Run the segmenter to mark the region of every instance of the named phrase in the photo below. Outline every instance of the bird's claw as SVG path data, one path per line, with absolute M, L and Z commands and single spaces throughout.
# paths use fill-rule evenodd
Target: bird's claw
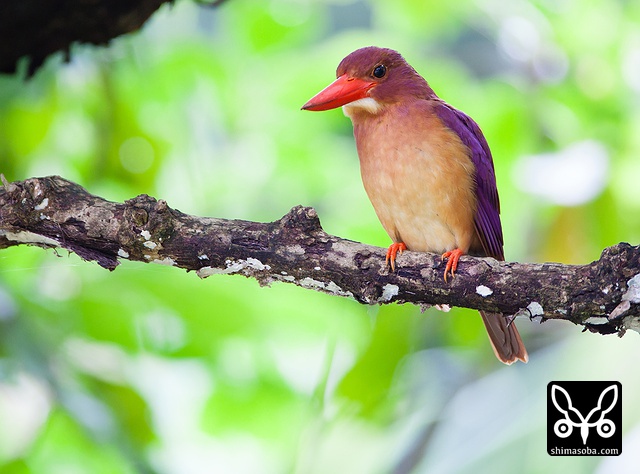
M 441 257 L 443 261 L 448 260 L 445 268 L 444 277 L 445 282 L 448 282 L 447 278 L 450 273 L 451 278 L 455 278 L 455 271 L 457 270 L 458 262 L 463 253 L 462 249 L 456 248 L 456 249 L 446 252 Z
M 401 255 L 403 251 L 407 249 L 406 245 L 402 242 L 394 243 L 389 246 L 386 255 L 385 264 L 390 265 L 392 271 L 395 271 L 395 263 L 396 257 L 399 253 Z

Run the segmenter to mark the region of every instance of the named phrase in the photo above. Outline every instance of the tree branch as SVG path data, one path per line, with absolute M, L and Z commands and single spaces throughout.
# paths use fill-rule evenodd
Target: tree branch
M 121 35 L 138 30 L 151 15 L 163 4 L 173 0 L 133 0 L 129 1 L 83 0 L 71 0 L 42 2 L 38 0 L 9 0 L 0 3 L 0 73 L 13 73 L 16 69 L 16 63 L 22 56 L 30 56 L 30 62 L 28 68 L 29 75 L 33 74 L 42 64 L 48 56 L 58 51 L 64 51 L 68 58 L 71 45 L 75 42 L 88 43 L 102 45 Z
M 587 265 L 541 264 L 502 262 L 489 258 L 463 257 L 455 279 L 447 284 L 443 279 L 443 263 L 437 254 L 406 252 L 400 258 L 395 272 L 389 272 L 384 262 L 385 250 L 324 233 L 314 208 L 297 206 L 276 222 L 264 223 L 191 216 L 169 207 L 165 201 L 141 195 L 122 203 L 114 203 L 90 194 L 80 186 L 62 178 L 54 176 L 9 183 L 3 178 L 4 188 L 0 187 L 0 248 L 23 244 L 63 248 L 110 270 L 115 269 L 121 259 L 171 265 L 195 272 L 202 278 L 215 274 L 238 274 L 257 279 L 262 286 L 278 281 L 353 299 L 365 304 L 408 303 L 423 305 L 445 304 L 533 317 L 569 320 L 594 332 L 623 334 L 626 329 L 640 329 L 640 248 L 624 243 L 605 249 L 599 260 Z

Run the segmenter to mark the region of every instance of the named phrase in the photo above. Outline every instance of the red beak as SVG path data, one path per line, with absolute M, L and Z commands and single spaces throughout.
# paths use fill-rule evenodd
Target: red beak
M 368 97 L 368 92 L 376 83 L 350 77 L 344 73 L 332 83 L 308 101 L 302 108 L 303 110 L 320 111 L 328 110 L 342 106 L 354 101 Z

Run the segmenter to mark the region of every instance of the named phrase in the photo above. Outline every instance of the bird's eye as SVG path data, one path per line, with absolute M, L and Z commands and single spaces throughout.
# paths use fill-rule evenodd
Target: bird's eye
M 381 64 L 376 66 L 373 70 L 373 76 L 377 78 L 381 78 L 385 76 L 387 69 L 384 65 Z

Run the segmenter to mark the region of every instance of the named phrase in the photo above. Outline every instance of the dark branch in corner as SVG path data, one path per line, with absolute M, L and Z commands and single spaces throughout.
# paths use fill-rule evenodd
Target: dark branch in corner
M 19 59 L 25 56 L 29 56 L 28 75 L 33 75 L 49 56 L 57 52 L 64 52 L 66 59 L 70 54 L 72 43 L 86 43 L 103 46 L 116 37 L 136 31 L 165 3 L 173 3 L 174 0 L 136 0 L 115 2 L 110 0 L 67 0 L 63 2 L 34 0 L 5 0 L 0 3 L 0 73 L 15 73 Z M 201 1 L 203 5 L 219 6 L 225 0 L 217 0 L 212 3 Z
M 640 326 L 640 248 L 624 243 L 605 249 L 600 259 L 588 265 L 502 263 L 490 258 L 463 257 L 455 279 L 446 284 L 443 279 L 443 264 L 437 254 L 406 252 L 399 258 L 396 272 L 390 272 L 384 263 L 385 250 L 324 233 L 314 208 L 297 206 L 276 222 L 265 223 L 190 216 L 169 207 L 165 201 L 142 195 L 122 203 L 114 203 L 90 194 L 79 185 L 55 176 L 4 184 L 0 189 L 0 249 L 21 244 L 63 248 L 112 271 L 124 259 L 170 265 L 196 272 L 202 278 L 215 274 L 238 274 L 257 279 L 263 286 L 278 281 L 353 299 L 365 304 L 408 303 L 423 305 L 442 304 L 550 319 L 565 319 L 601 334 L 620 333 Z

